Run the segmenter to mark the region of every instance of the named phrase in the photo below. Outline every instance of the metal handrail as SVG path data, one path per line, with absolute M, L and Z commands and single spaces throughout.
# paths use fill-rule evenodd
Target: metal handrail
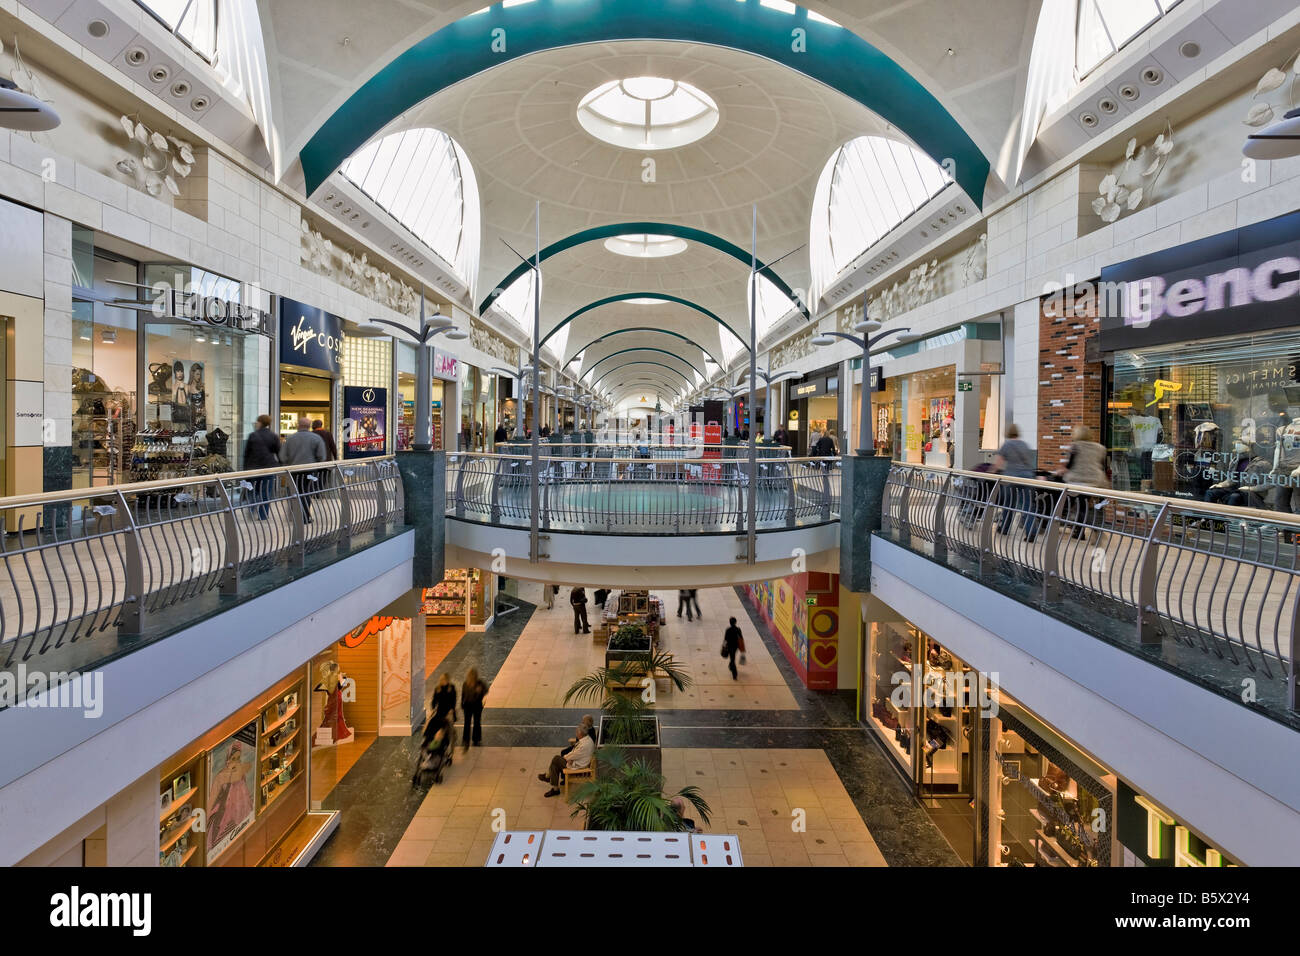
M 882 534 L 946 563 L 958 562 L 981 578 L 1006 577 L 1031 585 L 1042 603 L 1080 602 L 1110 618 L 1131 621 L 1137 645 L 1158 649 L 1167 640 L 1284 684 L 1289 709 L 1300 710 L 1297 658 L 1300 633 L 1300 515 L 1064 483 L 961 470 L 895 463 L 887 476 L 882 513 Z
M 555 531 L 593 531 L 629 534 L 666 534 L 744 531 L 749 473 L 748 461 L 732 458 L 653 459 L 642 456 L 547 456 L 539 459 L 536 477 L 530 456 L 457 452 L 447 454 L 447 516 L 508 527 L 527 527 L 531 521 L 529 490 L 535 480 L 541 486 L 539 526 Z M 783 458 L 758 460 L 756 481 L 757 530 L 776 530 L 826 523 L 838 519 L 841 469 L 840 458 Z
M 127 639 L 148 632 L 151 618 L 211 593 L 237 598 L 245 580 L 278 566 L 302 567 L 308 555 L 329 548 L 345 554 L 363 537 L 383 538 L 405 513 L 402 481 L 393 456 L 280 467 L 87 488 L 0 499 L 0 666 L 6 666 L 107 631 Z

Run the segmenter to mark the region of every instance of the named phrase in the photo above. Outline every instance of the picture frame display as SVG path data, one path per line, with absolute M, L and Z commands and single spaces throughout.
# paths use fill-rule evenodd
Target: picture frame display
M 190 772 L 187 771 L 174 779 L 172 787 L 173 799 L 178 799 L 188 793 L 192 787 L 192 780 Z

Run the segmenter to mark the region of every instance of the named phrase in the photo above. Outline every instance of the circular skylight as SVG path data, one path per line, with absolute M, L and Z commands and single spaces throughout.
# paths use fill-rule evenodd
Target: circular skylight
M 604 245 L 608 250 L 620 255 L 642 258 L 655 258 L 675 255 L 686 250 L 688 245 L 685 240 L 670 236 L 639 234 L 630 234 L 606 238 Z
M 703 138 L 717 125 L 719 117 L 717 105 L 707 94 L 690 84 L 659 77 L 642 76 L 606 82 L 586 95 L 579 104 L 577 115 L 580 124 L 595 137 L 613 145 L 632 149 L 649 150 L 666 149 L 685 145 Z

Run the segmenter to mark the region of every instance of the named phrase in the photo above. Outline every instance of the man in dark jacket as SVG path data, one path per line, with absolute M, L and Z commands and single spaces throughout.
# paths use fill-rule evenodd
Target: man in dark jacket
M 334 437 L 330 431 L 323 426 L 323 421 L 319 419 L 315 419 L 312 423 L 312 430 L 322 438 L 326 448 L 327 460 L 333 461 L 338 459 L 338 450 Z
M 833 439 L 828 432 L 822 435 L 811 451 L 811 455 L 815 457 L 834 457 L 839 455 Z
M 507 441 L 508 439 L 508 433 L 503 422 L 497 426 L 494 435 L 494 444 L 498 445 Z
M 279 466 L 280 439 L 271 428 L 271 416 L 263 414 L 257 418 L 257 427 L 248 437 L 244 453 L 244 467 L 247 471 Z M 266 520 L 269 508 L 269 499 L 276 476 L 266 476 L 254 480 L 253 497 L 259 502 L 258 514 L 259 520 Z
M 588 600 L 583 587 L 574 587 L 571 592 L 570 602 L 573 608 L 575 633 L 590 633 L 586 607 Z

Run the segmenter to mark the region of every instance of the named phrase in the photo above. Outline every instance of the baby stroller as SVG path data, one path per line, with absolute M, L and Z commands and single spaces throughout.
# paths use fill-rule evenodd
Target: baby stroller
M 435 783 L 441 783 L 444 769 L 452 764 L 454 748 L 453 742 L 454 726 L 449 716 L 443 722 L 442 726 L 436 729 L 431 725 L 432 734 L 427 732 L 421 746 L 418 763 L 412 779 L 412 787 L 419 787 L 427 775 L 431 775 Z

